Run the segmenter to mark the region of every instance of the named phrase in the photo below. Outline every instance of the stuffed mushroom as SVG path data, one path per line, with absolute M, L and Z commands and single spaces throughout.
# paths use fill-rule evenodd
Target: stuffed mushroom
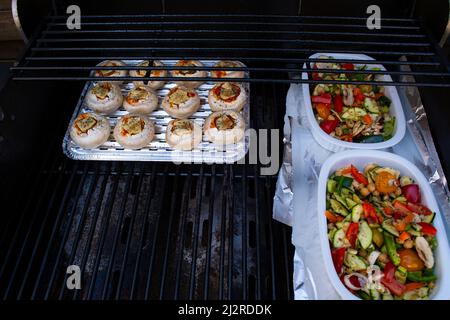
M 130 113 L 141 114 L 149 114 L 157 108 L 158 103 L 158 99 L 156 95 L 150 87 L 142 85 L 130 90 L 123 100 L 123 105 L 125 109 Z
M 146 146 L 153 140 L 155 133 L 155 128 L 153 123 L 150 119 L 145 116 L 139 115 L 125 115 L 118 121 L 114 129 L 114 137 L 119 144 L 128 149 L 138 149 L 142 148 Z
M 202 131 L 201 127 L 192 120 L 184 119 L 175 119 L 170 121 L 167 127 L 166 132 L 166 141 L 172 148 L 180 150 L 190 150 L 194 149 L 199 145 L 202 140 Z
M 154 78 L 161 77 L 167 77 L 167 70 L 163 70 L 157 69 L 159 70 L 130 70 L 130 76 L 133 77 L 156 77 Z M 145 85 L 149 87 L 154 90 L 161 89 L 164 85 L 166 81 L 160 80 L 147 80 L 145 81 L 132 81 L 136 87 L 138 86 Z M 160 67 L 164 66 L 163 62 L 156 60 L 145 60 L 136 66 L 151 67 Z
M 172 88 L 169 92 L 164 98 L 162 102 L 162 108 L 170 115 L 175 118 L 181 119 L 186 118 L 190 116 L 197 111 L 200 107 L 200 98 L 195 90 L 180 86 Z
M 202 78 L 203 77 L 207 77 L 207 72 L 204 70 L 172 70 L 171 73 L 173 77 L 179 77 L 181 78 L 185 77 L 189 78 L 196 77 Z M 177 62 L 176 66 L 189 67 L 201 67 L 205 66 L 199 61 L 191 60 L 181 60 Z M 193 89 L 199 87 L 205 81 L 174 81 L 175 84 L 189 88 Z
M 94 111 L 98 113 L 105 114 L 110 114 L 114 112 L 121 106 L 123 101 L 123 97 L 120 88 L 117 84 L 110 82 L 98 82 L 89 90 L 86 96 L 85 102 L 88 107 Z
M 127 70 L 96 70 L 95 72 L 95 76 L 98 77 L 123 77 L 127 76 L 128 72 Z M 126 66 L 126 65 L 123 61 L 117 60 L 105 60 L 98 64 L 97 66 L 106 67 L 117 67 Z M 121 84 L 124 82 L 119 80 L 113 80 L 115 81 L 110 81 L 117 84 Z
M 245 75 L 244 71 L 222 70 L 212 70 L 210 75 L 214 78 L 243 78 L 246 76 Z M 238 61 L 223 60 L 223 61 L 216 62 L 215 67 L 222 67 L 231 68 L 244 67 L 246 66 L 242 63 Z
M 241 84 L 228 82 L 224 82 L 215 85 L 209 92 L 208 96 L 208 100 L 211 110 L 216 111 L 227 110 L 231 110 L 238 111 L 242 110 L 245 104 L 247 99 L 247 95 L 245 90 Z
M 88 149 L 92 149 L 97 147 L 103 144 L 108 140 L 110 133 L 111 129 L 109 123 L 105 117 L 92 113 L 82 113 L 76 118 L 71 127 L 70 135 L 74 143 L 83 148 Z
M 236 143 L 242 140 L 244 136 L 245 124 L 243 117 L 238 113 L 234 111 L 227 111 L 213 112 L 205 121 L 204 127 L 204 131 L 207 139 L 217 145 L 227 145 Z

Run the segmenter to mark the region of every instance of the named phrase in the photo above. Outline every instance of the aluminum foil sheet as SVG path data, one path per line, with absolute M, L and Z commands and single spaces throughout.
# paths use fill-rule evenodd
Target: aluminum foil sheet
M 287 95 L 284 135 L 284 157 L 282 166 L 280 170 L 274 202 L 273 218 L 293 226 L 292 242 L 295 246 L 293 285 L 295 299 L 341 299 L 329 281 L 326 275 L 318 237 L 318 224 L 316 204 L 317 200 L 317 181 L 321 166 L 331 153 L 318 145 L 312 137 L 305 117 L 302 111 L 303 107 L 301 85 L 292 84 Z M 424 174 L 428 179 L 445 220 L 448 234 L 450 222 L 450 195 L 446 178 L 442 169 L 429 128 L 425 111 L 417 88 L 409 87 L 399 87 L 398 90 L 407 122 L 407 131 L 404 139 L 397 145 L 387 150 L 406 158 L 415 164 Z

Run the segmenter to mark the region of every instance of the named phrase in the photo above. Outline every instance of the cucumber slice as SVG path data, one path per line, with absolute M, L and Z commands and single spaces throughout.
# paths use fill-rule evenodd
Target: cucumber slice
M 358 296 L 363 300 L 371 300 L 371 299 L 370 295 L 365 292 L 361 290 L 360 289 L 357 293 Z
M 361 203 L 361 199 L 355 194 L 354 193 L 352 197 L 353 201 L 355 201 L 357 203 Z
M 343 222 L 351 222 L 351 214 L 348 214 L 343 220 Z
M 413 184 L 414 182 L 411 177 L 407 176 L 402 176 L 400 179 L 400 184 L 402 187 L 410 184 Z
M 396 196 L 395 201 L 399 201 L 403 203 L 406 203 L 407 201 L 407 199 L 403 196 L 398 196 L 400 197 L 397 197 Z
M 375 244 L 378 248 L 381 248 L 383 246 L 384 242 L 384 240 L 382 232 L 377 228 L 373 228 L 372 231 L 372 239 Z
M 366 262 L 360 257 L 359 256 L 347 253 L 344 259 L 344 264 L 351 269 L 351 270 L 356 271 L 366 270 L 367 266 Z
M 422 233 L 420 231 L 414 230 L 412 227 L 409 231 L 408 229 L 408 233 L 409 233 L 414 236 L 417 237 L 423 236 L 422 235 Z
M 371 245 L 372 241 L 372 231 L 370 227 L 366 221 L 361 221 L 359 227 L 359 231 L 357 237 L 363 249 L 366 249 Z
M 387 219 L 389 220 L 384 220 L 382 223 L 382 228 L 389 233 L 397 237 L 399 236 L 399 234 L 396 228 L 393 226 L 392 221 L 391 219 Z
M 345 198 L 346 204 L 347 204 L 347 208 L 351 209 L 355 207 L 358 203 L 357 203 L 350 198 Z
M 330 241 L 332 242 L 334 238 L 334 236 L 338 229 L 334 228 L 332 229 L 328 232 L 328 236 L 329 240 Z
M 417 290 L 411 290 L 413 291 L 408 291 L 404 293 L 403 298 L 403 300 L 418 300 L 419 297 L 418 294 Z
M 353 207 L 351 217 L 352 215 L 352 221 L 354 222 L 358 222 L 363 212 L 363 208 L 361 204 L 357 204 L 357 205 Z
M 350 189 L 347 187 L 342 187 L 341 190 L 341 195 L 345 197 L 347 197 L 351 196 L 354 192 Z
M 345 207 L 338 201 L 334 199 L 330 199 L 330 204 L 333 211 L 344 216 L 347 216 L 349 213 Z
M 344 246 L 345 234 L 345 233 L 343 229 L 340 229 L 336 231 L 333 238 L 333 247 L 336 248 L 340 248 Z
M 378 291 L 375 289 L 370 289 L 370 292 L 372 300 L 381 300 L 381 296 L 379 292 L 380 291 Z
M 432 223 L 435 217 L 436 213 L 434 211 L 433 213 L 424 217 L 422 221 L 428 223 Z
M 341 117 L 344 119 L 349 120 L 357 120 L 361 117 L 367 114 L 367 113 L 363 108 L 353 108 L 349 109 L 343 113 Z
M 394 300 L 393 296 L 388 292 L 385 292 L 382 297 L 382 300 Z
M 339 203 L 347 209 L 348 209 L 347 204 L 345 198 L 344 198 L 338 194 L 336 193 L 333 194 L 333 195 L 338 202 L 339 200 Z
M 336 181 L 332 179 L 328 179 L 327 184 L 327 190 L 329 193 L 333 193 L 336 189 L 337 183 Z

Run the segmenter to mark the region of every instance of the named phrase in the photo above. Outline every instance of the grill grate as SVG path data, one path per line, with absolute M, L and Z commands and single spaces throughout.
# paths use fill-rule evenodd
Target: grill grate
M 110 15 L 101 16 L 87 15 L 83 17 L 82 30 L 67 30 L 64 16 L 50 16 L 45 22 L 42 30 L 31 42 L 24 58 L 20 64 L 12 68 L 15 80 L 94 80 L 89 71 L 103 69 L 94 65 L 105 59 L 178 59 L 217 60 L 230 59 L 242 61 L 249 66 L 243 69 L 252 73 L 250 79 L 228 79 L 232 81 L 317 83 L 317 81 L 289 77 L 289 73 L 298 73 L 303 64 L 318 60 L 306 58 L 316 52 L 363 53 L 373 56 L 377 60 L 369 63 L 384 64 L 388 70 L 378 72 L 393 76 L 393 85 L 438 86 L 450 86 L 450 75 L 444 55 L 424 25 L 417 19 L 383 19 L 381 30 L 368 30 L 364 18 L 349 17 L 250 15 Z M 400 75 L 414 75 L 416 82 L 399 82 Z M 400 65 L 411 65 L 412 71 L 399 70 Z M 159 69 L 162 67 L 143 67 L 139 69 Z M 120 69 L 125 67 L 102 67 L 106 69 Z M 323 72 L 338 72 L 335 70 L 319 69 Z M 168 76 L 160 79 L 171 81 L 173 77 Z M 162 69 L 173 70 L 174 66 L 166 66 Z M 398 61 L 403 55 L 409 61 Z M 125 80 L 138 80 L 126 76 Z M 339 62 L 351 62 L 340 58 Z M 369 83 L 364 81 L 346 83 Z M 215 70 L 209 66 L 206 70 Z M 306 69 L 310 74 L 313 69 Z M 190 70 L 194 67 L 183 67 Z
M 4 299 L 258 299 L 286 299 L 292 297 L 292 251 L 289 228 L 272 220 L 272 198 L 275 191 L 276 176 L 260 176 L 258 165 L 175 165 L 170 163 L 86 162 L 69 160 L 63 156 L 59 144 L 67 123 L 63 120 L 59 132 L 51 144 L 44 164 L 33 177 L 36 183 L 22 185 L 24 197 L 18 197 L 14 207 L 7 211 L 15 214 L 5 215 L 7 228 L 1 230 L 0 255 L 5 258 L 0 262 L 0 297 Z M 284 94 L 287 86 L 261 84 L 252 86 L 252 128 L 277 128 L 281 127 Z M 68 290 L 65 285 L 67 265 L 79 265 L 82 272 L 82 289 L 77 291 Z

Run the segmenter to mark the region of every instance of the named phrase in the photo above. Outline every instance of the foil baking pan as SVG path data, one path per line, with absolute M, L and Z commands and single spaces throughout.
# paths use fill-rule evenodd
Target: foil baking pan
M 175 84 L 170 82 L 166 83 L 163 88 L 156 90 L 159 104 L 158 108 L 147 116 L 155 123 L 155 137 L 151 143 L 142 149 L 135 150 L 125 149 L 115 141 L 112 131 L 119 118 L 128 113 L 122 106 L 115 113 L 105 116 L 111 125 L 111 131 L 109 139 L 102 145 L 94 149 L 84 149 L 75 144 L 70 137 L 70 129 L 74 120 L 82 113 L 91 111 L 84 102 L 85 96 L 89 89 L 95 85 L 95 81 L 89 81 L 84 86 L 63 140 L 63 151 L 65 155 L 75 160 L 154 161 L 181 163 L 233 163 L 243 158 L 249 150 L 249 138 L 246 134 L 243 140 L 238 143 L 226 146 L 226 148 L 219 147 L 206 140 L 205 135 L 197 148 L 191 151 L 182 151 L 171 148 L 164 139 L 167 126 L 172 117 L 161 108 L 161 102 L 164 97 Z M 202 127 L 205 120 L 212 112 L 208 103 L 208 91 L 218 82 L 206 82 L 196 89 L 200 97 L 201 105 L 198 111 L 188 118 Z M 245 128 L 249 129 L 250 119 L 250 87 L 248 83 L 241 83 L 247 92 L 247 101 L 241 113 L 245 122 Z M 133 82 L 125 82 L 120 87 L 124 96 L 133 88 Z M 121 60 L 128 65 L 135 66 L 144 60 Z M 212 67 L 219 61 L 212 60 L 202 61 L 205 66 Z M 178 60 L 161 60 L 166 66 L 174 66 Z M 250 77 L 246 71 L 245 78 Z

